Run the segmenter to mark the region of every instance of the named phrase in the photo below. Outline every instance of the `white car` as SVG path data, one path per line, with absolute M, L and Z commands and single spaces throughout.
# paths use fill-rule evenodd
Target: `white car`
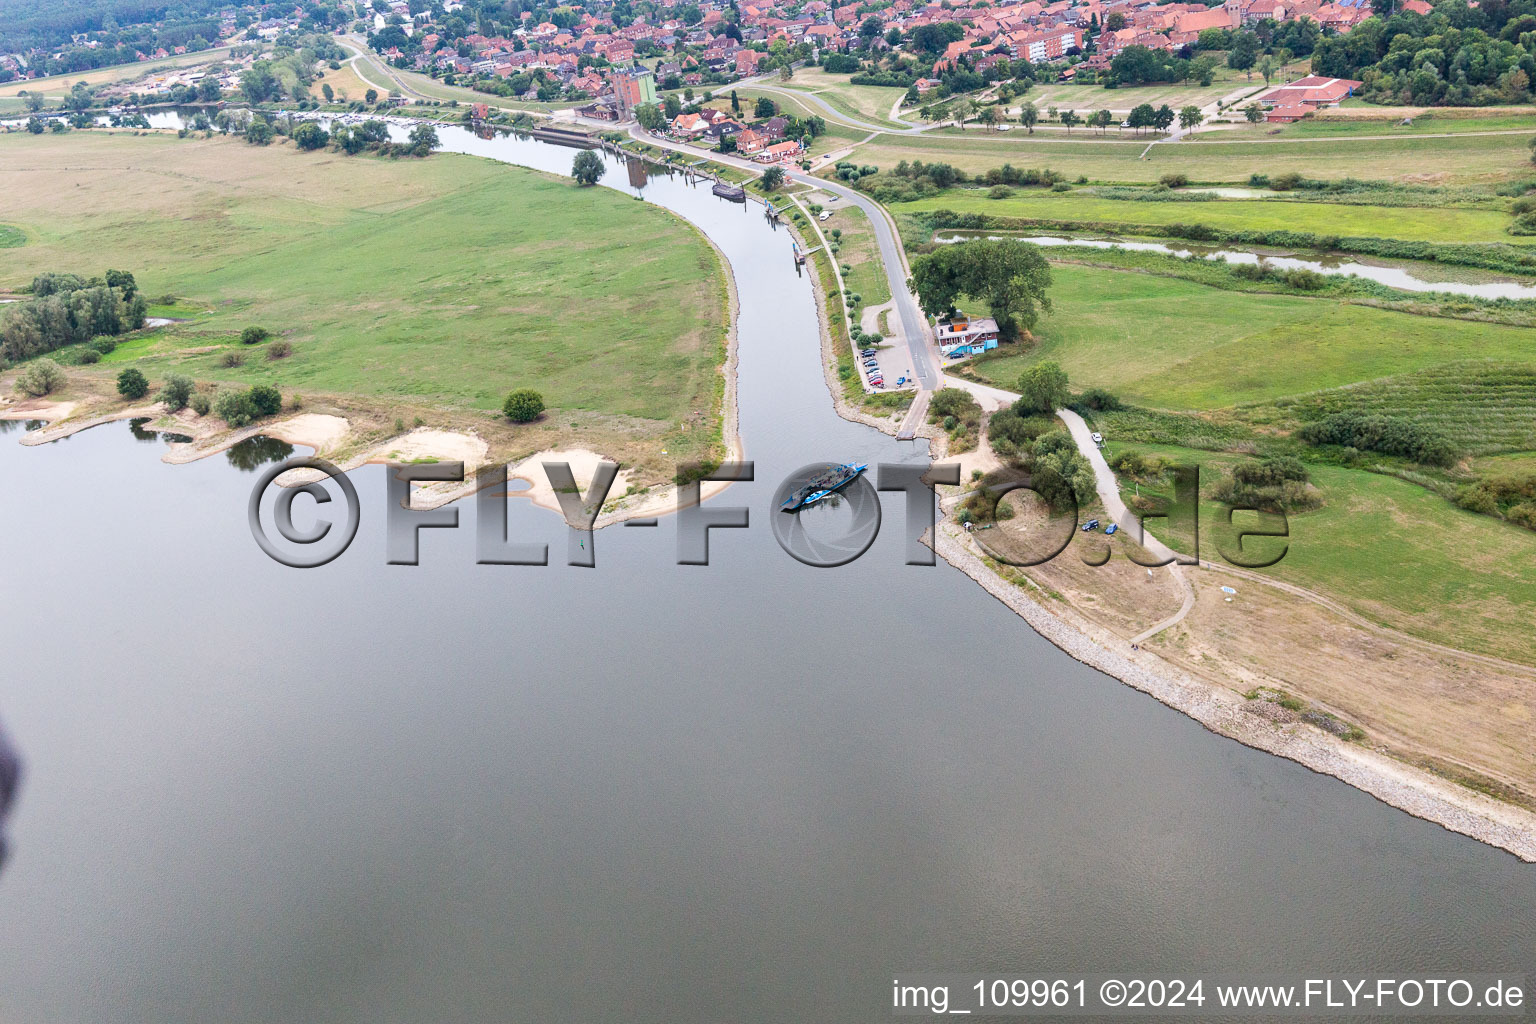
M 824 222 L 828 220 L 832 216 L 832 212 L 823 210 L 818 216 L 818 220 Z
M 1101 434 L 1097 432 L 1092 432 L 1091 437 L 1092 441 L 1097 445 L 1103 445 L 1103 438 Z
M 996 126 L 997 131 L 1004 132 L 1011 131 L 1012 125 L 1005 123 L 1003 123 Z

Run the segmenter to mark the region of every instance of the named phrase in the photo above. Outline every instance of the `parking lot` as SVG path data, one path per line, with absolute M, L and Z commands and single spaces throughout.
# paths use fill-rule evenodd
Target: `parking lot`
M 894 390 L 898 388 L 898 382 L 904 377 L 909 379 L 899 387 L 904 388 L 912 385 L 912 373 L 910 353 L 905 345 L 884 342 L 873 351 L 873 357 L 885 385 L 878 390 Z M 870 374 L 866 362 L 867 357 L 862 352 L 857 356 L 859 363 L 859 369 L 867 385 L 870 380 Z

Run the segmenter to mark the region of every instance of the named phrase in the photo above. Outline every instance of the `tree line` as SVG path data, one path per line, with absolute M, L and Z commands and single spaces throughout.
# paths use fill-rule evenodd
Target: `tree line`
M 9 305 L 0 326 L 0 359 L 8 363 L 17 362 L 100 336 L 114 336 L 143 327 L 147 305 L 130 272 L 109 270 L 104 277 L 86 279 L 70 273 L 44 273 L 33 279 L 29 300 Z

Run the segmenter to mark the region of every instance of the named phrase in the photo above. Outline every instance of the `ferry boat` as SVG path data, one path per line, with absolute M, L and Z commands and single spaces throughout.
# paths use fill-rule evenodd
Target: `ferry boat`
M 787 512 L 795 512 L 827 498 L 854 479 L 867 468 L 867 464 L 841 464 L 823 473 L 794 492 L 781 506 L 781 510 Z

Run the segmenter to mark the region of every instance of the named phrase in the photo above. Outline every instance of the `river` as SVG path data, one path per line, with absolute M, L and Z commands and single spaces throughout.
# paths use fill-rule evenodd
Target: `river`
M 0 438 L 7 585 L 0 589 L 0 640 L 9 662 L 0 713 L 28 771 L 8 829 L 11 856 L 0 879 L 0 1019 L 30 1022 L 737 1021 L 857 1022 L 885 1018 L 891 977 L 914 970 L 1003 970 L 1028 974 L 1305 970 L 1367 973 L 1530 969 L 1536 941 L 1536 867 L 1388 807 L 1334 780 L 1230 741 L 1062 654 L 955 569 L 903 565 L 900 495 L 885 496 L 886 528 L 866 556 L 838 570 L 812 570 L 781 552 L 769 528 L 772 491 L 786 474 L 814 460 L 918 461 L 922 451 L 835 415 L 823 380 L 811 286 L 760 214 L 663 175 L 638 190 L 608 157 L 606 182 L 678 212 L 703 228 L 731 260 L 740 290 L 740 428 L 758 476 L 711 503 L 750 507 L 751 528 L 713 532 L 710 567 L 676 565 L 675 523 L 599 532 L 596 568 L 475 566 L 473 502 L 462 508 L 460 529 L 423 532 L 419 568 L 384 565 L 382 468 L 355 472 L 364 512 L 357 543 L 324 569 L 288 570 L 259 552 L 244 522 L 252 459 L 169 466 L 123 423 L 31 449 Z M 571 150 L 443 128 L 444 146 L 563 173 Z M 566 550 L 558 518 L 513 501 L 511 532 Z

